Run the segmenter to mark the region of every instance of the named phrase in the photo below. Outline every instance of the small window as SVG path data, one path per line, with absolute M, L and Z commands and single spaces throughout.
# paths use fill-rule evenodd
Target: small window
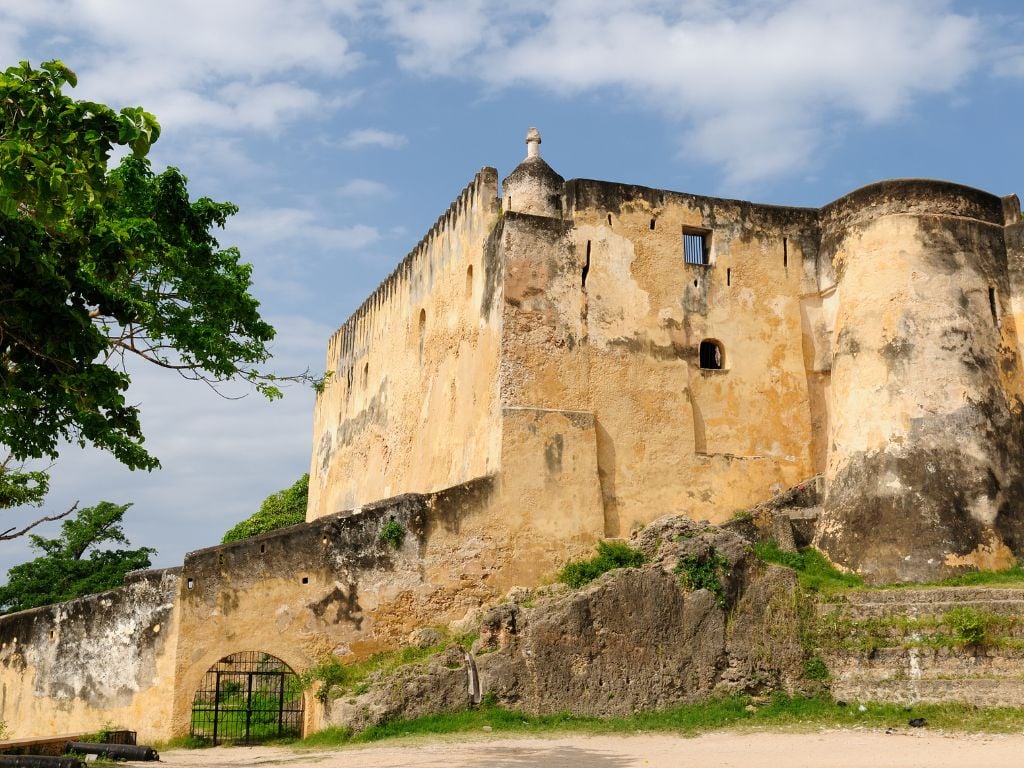
M 301 582 L 304 586 L 305 585 L 309 583 L 309 578 L 308 576 L 304 576 L 301 578 Z
M 698 265 L 708 265 L 710 262 L 710 233 L 705 231 L 693 231 L 683 230 L 683 237 L 684 261 L 687 264 Z
M 191 590 L 192 589 L 194 588 L 194 581 L 192 578 L 188 578 L 187 581 L 187 589 Z
M 721 344 L 714 340 L 704 340 L 700 342 L 699 353 L 699 361 L 701 369 L 712 370 L 720 370 L 724 369 L 724 352 Z

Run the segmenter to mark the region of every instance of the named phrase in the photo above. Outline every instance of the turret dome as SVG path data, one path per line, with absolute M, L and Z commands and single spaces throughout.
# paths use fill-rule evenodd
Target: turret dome
M 527 157 L 502 182 L 502 199 L 504 210 L 543 216 L 558 217 L 561 211 L 561 197 L 564 181 L 540 156 L 541 135 L 535 127 L 531 127 L 526 135 Z

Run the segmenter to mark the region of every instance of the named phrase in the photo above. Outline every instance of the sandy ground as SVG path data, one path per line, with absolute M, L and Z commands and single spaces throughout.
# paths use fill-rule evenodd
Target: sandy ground
M 392 741 L 378 745 L 313 751 L 274 747 L 227 747 L 199 750 L 172 750 L 160 755 L 167 766 L 218 766 L 222 768 L 255 768 L 273 766 L 331 768 L 466 768 L 585 767 L 590 768 L 689 768 L 965 768 L 1017 768 L 1024 763 L 1024 735 L 942 734 L 914 731 L 892 733 L 848 730 L 807 733 L 740 733 L 718 732 L 690 739 L 667 735 L 606 736 L 564 735 L 547 738 L 474 738 Z

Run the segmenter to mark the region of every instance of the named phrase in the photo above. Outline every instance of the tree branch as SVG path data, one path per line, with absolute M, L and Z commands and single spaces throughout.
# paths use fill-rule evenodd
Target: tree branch
M 41 517 L 20 530 L 15 532 L 15 527 L 10 528 L 0 534 L 0 541 L 12 540 L 21 536 L 43 523 L 61 520 L 69 515 L 77 509 L 79 503 L 77 500 L 70 508 L 63 512 L 55 515 Z

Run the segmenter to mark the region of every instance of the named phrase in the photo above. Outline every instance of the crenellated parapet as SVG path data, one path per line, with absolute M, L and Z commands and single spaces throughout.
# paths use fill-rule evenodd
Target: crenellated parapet
M 328 342 L 327 368 L 335 372 L 335 377 L 345 374 L 340 364 L 345 361 L 351 362 L 362 355 L 370 338 L 373 314 L 385 304 L 415 285 L 422 286 L 430 281 L 430 259 L 431 249 L 435 242 L 464 225 L 467 214 L 479 205 L 490 212 L 497 205 L 498 191 L 498 176 L 495 167 L 484 167 L 479 171 L 414 247 L 397 266 L 332 335 Z

